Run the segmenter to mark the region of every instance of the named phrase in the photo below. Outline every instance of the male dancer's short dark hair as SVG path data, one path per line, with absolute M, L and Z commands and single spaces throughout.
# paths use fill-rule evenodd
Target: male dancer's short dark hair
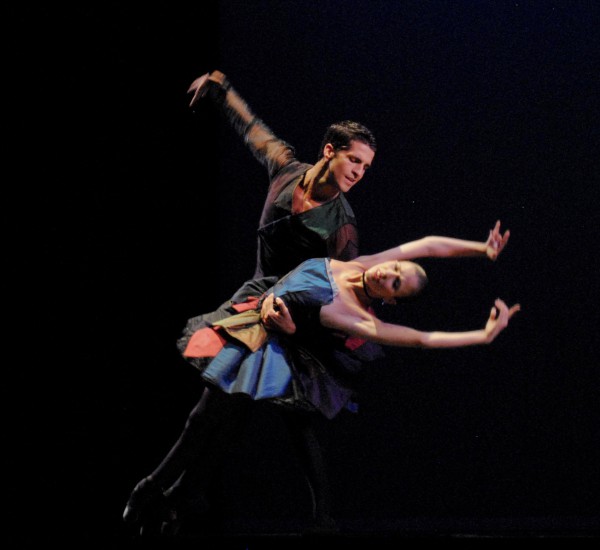
M 360 141 L 366 144 L 375 152 L 377 148 L 376 140 L 372 132 L 365 126 L 355 121 L 346 120 L 334 123 L 327 128 L 321 144 L 318 159 L 322 158 L 324 148 L 327 143 L 331 143 L 336 151 L 341 149 L 348 148 L 352 141 Z

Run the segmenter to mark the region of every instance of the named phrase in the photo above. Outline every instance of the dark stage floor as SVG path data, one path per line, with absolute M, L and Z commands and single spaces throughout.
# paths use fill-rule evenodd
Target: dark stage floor
M 203 534 L 190 532 L 173 537 L 165 536 L 151 536 L 141 537 L 133 533 L 125 534 L 118 544 L 118 548 L 213 548 L 239 550 L 282 548 L 289 549 L 312 548 L 317 545 L 327 548 L 397 548 L 403 543 L 428 544 L 443 541 L 445 543 L 490 543 L 495 541 L 508 544 L 519 541 L 531 542 L 554 540 L 572 540 L 578 542 L 593 542 L 598 536 L 599 518 L 555 518 L 529 518 L 517 520 L 513 518 L 477 519 L 423 519 L 415 518 L 403 520 L 354 520 L 338 521 L 339 532 L 319 533 L 306 532 L 302 525 L 293 522 L 270 525 L 268 521 L 262 521 L 251 524 L 247 522 L 232 522 L 226 525 L 222 534 Z

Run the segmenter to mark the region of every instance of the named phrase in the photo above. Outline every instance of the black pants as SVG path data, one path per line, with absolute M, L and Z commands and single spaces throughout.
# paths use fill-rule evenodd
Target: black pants
M 240 440 L 255 402 L 245 397 L 229 395 L 217 389 L 207 388 L 187 419 L 183 432 L 162 462 L 151 475 L 157 484 L 169 491 L 176 506 L 187 507 L 193 514 L 195 506 L 201 506 L 207 502 L 214 505 L 221 497 L 221 483 L 219 473 L 225 454 Z M 331 508 L 331 495 L 324 458 L 316 433 L 313 415 L 303 412 L 297 412 L 273 406 L 272 410 L 281 415 L 290 435 L 293 449 L 296 453 L 307 480 L 313 505 L 312 513 L 314 520 L 318 523 L 329 519 Z

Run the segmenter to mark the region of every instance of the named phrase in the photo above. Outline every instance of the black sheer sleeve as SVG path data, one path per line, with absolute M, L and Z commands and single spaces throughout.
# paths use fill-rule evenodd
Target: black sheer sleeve
M 243 140 L 258 161 L 266 167 L 271 178 L 283 167 L 295 159 L 295 153 L 293 147 L 286 142 L 278 138 L 266 124 L 256 116 L 246 102 L 232 86 L 227 78 L 222 73 L 214 72 L 209 78 L 208 96 L 221 107 L 223 114 L 236 132 Z

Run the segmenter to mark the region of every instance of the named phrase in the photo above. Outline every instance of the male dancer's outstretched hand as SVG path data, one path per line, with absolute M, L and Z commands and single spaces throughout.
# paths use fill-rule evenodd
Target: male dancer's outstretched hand
M 225 75 L 220 71 L 216 70 L 211 73 L 206 73 L 194 80 L 189 87 L 187 92 L 194 94 L 190 102 L 189 107 L 193 107 L 201 98 L 205 96 L 208 89 L 208 81 L 211 80 L 222 85 L 225 83 L 226 79 Z

